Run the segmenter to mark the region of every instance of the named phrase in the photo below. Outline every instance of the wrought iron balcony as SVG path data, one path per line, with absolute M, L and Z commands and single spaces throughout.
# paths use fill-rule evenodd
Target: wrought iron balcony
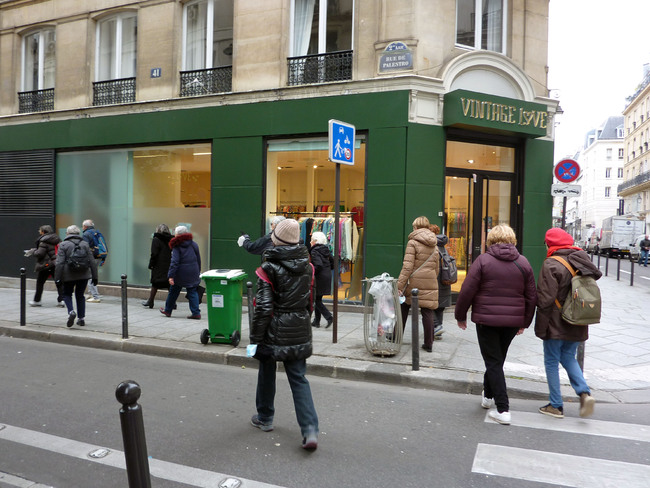
M 618 194 L 625 190 L 641 185 L 645 183 L 650 182 L 650 171 L 645 171 L 647 172 L 642 173 L 631 179 L 626 181 L 618 186 Z
M 93 106 L 108 105 L 126 103 L 130 103 L 135 101 L 136 77 L 93 82 Z
M 352 50 L 288 58 L 288 85 L 290 86 L 348 80 L 352 80 Z
M 19 104 L 19 113 L 41 112 L 54 110 L 54 88 L 38 90 L 24 92 L 18 92 Z
M 182 97 L 221 93 L 232 91 L 232 66 L 225 66 L 216 68 L 186 71 L 180 71 L 180 83 L 181 81 L 180 96 Z

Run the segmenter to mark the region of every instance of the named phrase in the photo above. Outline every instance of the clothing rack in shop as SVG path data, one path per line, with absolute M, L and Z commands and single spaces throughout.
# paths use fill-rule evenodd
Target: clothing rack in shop
M 288 212 L 276 211 L 274 212 L 268 212 L 271 214 L 283 214 L 306 215 L 316 216 L 325 215 L 335 215 L 337 212 L 321 212 L 315 211 L 311 212 L 305 211 L 296 211 Z M 357 214 L 357 212 L 339 212 L 339 215 L 345 215 L 347 216 Z

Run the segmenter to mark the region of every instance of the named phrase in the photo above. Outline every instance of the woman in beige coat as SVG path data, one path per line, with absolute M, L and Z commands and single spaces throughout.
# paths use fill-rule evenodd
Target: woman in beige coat
M 409 235 L 402 268 L 397 284 L 400 295 L 405 297 L 405 301 L 401 305 L 401 310 L 403 325 L 405 327 L 411 305 L 411 290 L 415 288 L 419 289 L 418 300 L 424 331 L 424 343 L 421 348 L 431 353 L 434 337 L 434 310 L 438 308 L 438 292 L 439 254 L 437 247 L 437 237 L 430 229 L 430 223 L 427 217 L 422 216 L 415 219 L 413 223 L 413 231 Z

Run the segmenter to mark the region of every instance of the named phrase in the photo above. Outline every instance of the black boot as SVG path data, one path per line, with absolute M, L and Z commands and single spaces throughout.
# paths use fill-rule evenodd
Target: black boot
M 320 327 L 319 322 L 320 324 L 320 319 L 314 319 L 311 324 L 312 326 L 313 327 L 318 328 Z
M 150 295 L 148 299 L 149 300 L 142 301 L 141 303 L 144 307 L 153 308 L 154 304 L 155 297 L 158 290 L 157 288 L 153 287 L 152 287 L 150 291 Z
M 146 300 L 141 302 L 142 306 L 146 307 L 147 308 L 153 308 L 153 302 L 148 300 Z

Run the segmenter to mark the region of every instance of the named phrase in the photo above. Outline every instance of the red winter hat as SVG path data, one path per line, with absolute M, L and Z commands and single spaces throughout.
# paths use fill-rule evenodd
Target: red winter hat
M 549 247 L 568 246 L 573 246 L 574 241 L 573 237 L 561 228 L 551 228 L 546 232 L 545 237 L 545 242 Z

